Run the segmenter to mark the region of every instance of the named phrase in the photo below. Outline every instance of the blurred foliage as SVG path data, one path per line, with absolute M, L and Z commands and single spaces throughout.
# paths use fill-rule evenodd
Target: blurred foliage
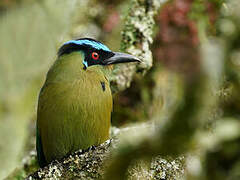
M 238 18 L 237 1 L 226 4 L 222 1 L 174 0 L 165 4 L 161 9 L 157 19 L 159 27 L 156 31 L 156 38 L 154 42 L 153 49 L 155 60 L 153 70 L 156 68 L 155 74 L 163 74 L 163 69 L 171 74 L 177 73 L 177 77 L 181 83 L 176 82 L 170 85 L 170 88 L 178 87 L 179 97 L 172 108 L 171 107 L 165 108 L 168 101 L 173 98 L 172 94 L 162 94 L 163 107 L 154 119 L 158 121 L 159 127 L 158 133 L 151 137 L 138 142 L 134 146 L 131 144 L 123 144 L 116 153 L 116 156 L 108 170 L 107 177 L 109 180 L 113 174 L 120 170 L 123 175 L 131 161 L 144 157 L 154 156 L 158 154 L 167 155 L 178 155 L 183 153 L 187 153 L 189 157 L 186 162 L 187 166 L 187 179 L 239 179 L 239 162 L 237 156 L 239 149 L 237 142 L 239 137 L 238 128 L 233 127 L 239 127 L 239 120 L 235 120 L 231 121 L 227 118 L 221 119 L 224 117 L 230 117 L 239 118 L 239 105 L 238 100 L 239 96 L 238 83 L 238 73 L 236 65 L 239 58 L 238 54 L 239 46 L 238 39 L 239 35 L 238 30 L 238 25 L 234 24 Z M 228 6 L 228 4 L 235 4 L 235 14 L 230 17 L 234 19 L 234 23 L 227 20 L 224 28 L 221 19 L 224 15 L 224 11 L 233 13 L 233 8 Z M 168 90 L 166 84 L 161 83 L 158 78 L 158 83 L 155 81 L 153 88 L 160 87 L 159 92 L 164 92 L 162 89 Z M 229 36 L 224 39 L 226 35 L 219 33 L 219 25 L 224 29 Z M 229 57 L 234 58 L 235 68 L 230 60 L 224 57 Z M 229 51 L 234 51 L 234 56 Z M 164 67 L 159 70 L 159 65 Z M 225 143 L 230 143 L 226 147 Z M 127 158 L 127 162 L 122 159 Z M 227 104 L 228 109 L 225 109 Z
M 112 124 L 116 126 L 121 126 L 125 125 L 129 123 L 143 122 L 148 120 L 152 113 L 151 110 L 151 106 L 153 98 L 152 92 L 151 92 L 153 87 L 152 72 L 148 72 L 146 76 L 148 77 L 142 79 L 140 76 L 135 77 L 134 81 L 132 82 L 131 87 L 124 91 L 119 93 L 118 94 L 114 96 L 114 106 L 112 116 Z
M 237 0 L 229 2 L 222 0 L 170 0 L 162 5 L 154 19 L 146 22 L 146 18 L 153 15 L 149 4 L 161 1 L 153 0 L 111 1 L 107 0 L 97 1 L 81 0 L 77 1 L 43 0 L 39 1 L 27 0 L 1 0 L 0 5 L 0 135 L 0 160 L 0 178 L 7 175 L 14 168 L 19 165 L 23 155 L 34 148 L 34 131 L 35 109 L 38 92 L 44 79 L 44 75 L 54 60 L 57 48 L 66 40 L 79 37 L 93 37 L 107 44 L 112 49 L 117 51 L 120 47 L 121 36 L 119 34 L 123 29 L 121 49 L 129 52 L 149 61 L 145 66 L 151 68 L 151 51 L 153 55 L 153 66 L 143 77 L 139 75 L 133 77 L 133 82 L 131 86 L 125 84 L 125 79 L 122 80 L 123 86 L 118 89 L 129 87 L 128 89 L 114 95 L 114 107 L 112 117 L 112 124 L 118 126 L 126 126 L 130 123 L 136 123 L 150 120 L 156 124 L 156 132 L 149 132 L 149 137 L 142 137 L 134 143 L 124 145 L 117 151 L 112 165 L 109 174 L 116 172 L 124 174 L 131 162 L 143 157 L 147 159 L 158 155 L 171 155 L 176 156 L 185 154 L 186 160 L 186 179 L 240 179 L 239 143 L 240 85 L 240 42 L 240 6 Z M 149 52 L 149 47 L 142 46 L 145 42 L 149 45 L 152 40 L 151 28 L 155 20 L 153 44 Z M 138 11 L 138 4 L 143 8 Z M 145 50 L 150 53 L 141 54 Z M 143 133 L 140 129 L 139 134 Z

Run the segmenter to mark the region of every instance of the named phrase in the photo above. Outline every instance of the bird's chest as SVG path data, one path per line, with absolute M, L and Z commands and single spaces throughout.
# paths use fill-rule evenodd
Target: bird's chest
M 107 80 L 103 74 L 97 73 L 93 71 L 87 71 L 77 76 L 80 78 L 76 78 L 69 80 L 57 82 L 47 82 L 44 87 L 40 95 L 40 109 L 45 109 L 46 111 L 50 111 L 55 114 L 58 113 L 64 115 L 65 119 L 82 117 L 83 118 L 87 116 L 91 119 L 95 117 L 94 112 L 98 112 L 98 115 L 102 113 L 104 115 L 105 111 L 110 112 L 112 111 L 112 96 L 108 80 Z
M 112 96 L 108 81 L 104 79 L 98 79 L 96 80 L 89 80 L 87 81 L 81 80 L 73 82 L 66 90 L 67 96 L 66 94 L 67 99 L 66 100 L 69 104 L 78 106 L 82 106 L 86 108 L 95 108 L 104 106 L 110 104 L 112 104 Z
M 109 138 L 109 131 L 111 118 L 112 104 L 112 97 L 109 83 L 104 79 L 97 79 L 88 81 L 84 80 L 77 80 L 70 83 L 54 83 L 46 85 L 45 86 L 40 95 L 39 101 L 38 118 L 38 124 L 43 141 L 43 146 L 48 147 L 48 151 L 45 152 L 49 160 L 52 157 L 56 158 L 79 149 L 85 149 L 92 145 L 97 145 L 105 141 Z
M 108 138 L 111 118 L 112 106 L 112 97 L 110 88 L 109 84 L 106 80 L 102 79 L 98 79 L 94 81 L 83 82 L 79 81 L 74 83 L 71 88 L 67 89 L 69 93 L 66 100 L 67 101 L 67 113 L 64 113 L 68 116 L 68 120 L 71 124 L 73 131 L 73 137 L 78 137 L 80 132 L 87 141 L 83 144 L 97 144 L 104 142 Z M 83 143 L 83 139 L 78 143 Z M 77 132 L 77 134 L 74 133 Z

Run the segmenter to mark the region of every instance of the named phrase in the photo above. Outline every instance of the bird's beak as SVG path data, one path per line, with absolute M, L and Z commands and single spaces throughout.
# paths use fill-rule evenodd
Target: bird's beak
M 138 58 L 132 55 L 124 53 L 116 52 L 113 53 L 115 54 L 111 57 L 107 59 L 105 59 L 103 63 L 105 64 L 103 65 L 107 65 L 120 63 L 135 62 L 141 62 Z

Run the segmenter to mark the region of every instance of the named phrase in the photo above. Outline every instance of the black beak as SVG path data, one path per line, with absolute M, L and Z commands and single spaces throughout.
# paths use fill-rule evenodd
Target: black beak
M 135 62 L 141 62 L 138 58 L 132 55 L 124 53 L 116 52 L 114 52 L 114 55 L 107 59 L 106 59 L 103 61 L 104 65 L 107 65 L 120 63 Z

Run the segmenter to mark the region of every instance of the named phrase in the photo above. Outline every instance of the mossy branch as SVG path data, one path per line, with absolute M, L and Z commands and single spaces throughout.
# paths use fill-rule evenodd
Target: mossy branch
M 113 135 L 113 139 L 102 144 L 98 146 L 89 148 L 88 150 L 82 151 L 78 151 L 69 156 L 58 161 L 53 162 L 47 166 L 34 172 L 26 178 L 27 180 L 40 179 L 103 179 L 105 170 L 109 166 L 108 162 L 112 157 L 112 152 L 116 149 L 120 142 L 118 138 L 122 134 L 128 133 L 134 131 L 149 128 L 149 125 L 144 124 L 139 127 L 135 126 L 131 128 L 126 128 L 122 129 L 112 128 Z M 131 179 L 141 178 L 144 179 L 158 179 L 167 178 L 174 179 L 182 177 L 184 172 L 183 158 L 175 158 L 177 159 L 170 158 L 164 159 L 160 157 L 155 157 L 157 158 L 152 159 L 149 165 L 143 162 L 138 162 L 132 163 L 130 168 L 128 170 L 128 177 Z M 5 180 L 18 179 L 24 179 L 31 168 L 37 168 L 36 163 L 36 155 L 32 154 L 29 162 L 25 164 L 22 168 L 17 170 L 10 176 Z M 114 175 L 113 179 L 117 178 L 119 175 Z
M 158 9 L 160 5 L 159 1 L 155 0 L 131 0 L 131 4 L 127 15 L 124 21 L 125 22 L 124 27 L 122 34 L 121 51 L 127 52 L 135 56 L 140 58 L 143 62 L 138 65 L 134 64 L 123 64 L 117 65 L 113 72 L 113 75 L 111 79 L 111 87 L 113 92 L 121 91 L 129 87 L 133 77 L 136 72 L 144 73 L 152 67 L 152 53 L 150 49 L 150 46 L 153 41 L 152 38 L 154 24 L 155 26 L 154 16 Z
M 159 116 L 157 121 L 161 121 L 161 126 L 159 126 L 156 134 L 150 138 L 142 139 L 135 147 L 128 144 L 124 144 L 117 149 L 117 153 L 113 158 L 111 163 L 106 173 L 106 179 L 111 179 L 116 173 L 120 174 L 117 179 L 122 179 L 126 178 L 127 170 L 133 160 L 134 161 L 140 158 L 148 158 L 159 155 L 166 156 L 166 155 L 175 156 L 175 157 L 185 153 L 192 149 L 195 134 L 199 130 L 206 124 L 206 120 L 210 113 L 209 109 L 217 103 L 217 97 L 213 95 L 214 91 L 218 90 L 221 81 L 219 78 L 221 75 L 223 63 L 224 64 L 222 56 L 217 57 L 212 55 L 217 54 L 221 54 L 222 48 L 206 38 L 207 42 L 201 40 L 201 45 L 199 49 L 199 56 L 201 60 L 198 64 L 196 60 L 189 63 L 188 68 L 196 67 L 196 71 L 193 71 L 189 74 L 183 72 L 178 74 L 181 78 L 182 84 L 179 91 L 183 92 L 180 102 L 176 102 L 178 105 L 177 110 L 168 118 L 163 119 Z M 199 29 L 199 34 L 205 34 L 206 29 Z M 200 48 L 202 47 L 208 47 L 206 48 Z

